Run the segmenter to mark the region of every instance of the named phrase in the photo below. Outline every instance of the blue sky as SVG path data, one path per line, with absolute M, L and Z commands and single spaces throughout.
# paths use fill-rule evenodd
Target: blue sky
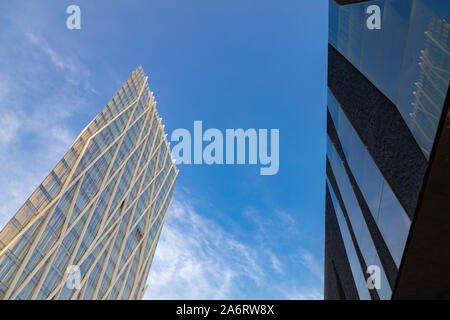
M 136 67 L 141 64 L 146 72 L 168 135 L 176 128 L 193 129 L 193 120 L 202 120 L 204 129 L 217 128 L 224 132 L 228 128 L 278 128 L 280 132 L 280 169 L 276 176 L 259 176 L 259 165 L 179 165 L 180 172 L 174 192 L 174 201 L 163 229 L 149 278 L 150 284 L 145 297 L 151 299 L 216 299 L 320 299 L 323 295 L 325 156 L 327 12 L 328 1 L 234 1 L 174 1 L 107 1 L 63 0 L 28 1 L 3 1 L 0 5 L 0 191 L 0 227 L 4 225 L 64 154 L 78 134 L 104 106 Z M 68 30 L 66 9 L 71 3 L 81 7 L 81 30 Z

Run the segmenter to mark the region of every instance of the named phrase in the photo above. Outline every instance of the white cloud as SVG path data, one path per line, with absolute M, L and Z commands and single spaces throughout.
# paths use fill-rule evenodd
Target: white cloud
M 313 256 L 310 252 L 303 250 L 301 250 L 300 260 L 303 265 L 309 270 L 318 278 L 322 280 L 323 278 L 323 263 L 322 263 Z
M 75 114 L 88 107 L 87 97 L 94 91 L 89 83 L 90 70 L 72 53 L 69 58 L 63 53 L 65 48 L 52 48 L 44 37 L 34 32 L 18 32 L 10 41 L 9 49 L 0 51 L 0 107 L 0 165 L 0 228 L 2 228 L 70 147 L 77 135 L 71 122 Z
M 19 121 L 16 115 L 10 112 L 6 111 L 5 111 L 0 118 L 0 145 L 10 143 L 12 139 L 16 136 L 18 128 L 19 128 Z
M 83 64 L 75 56 L 56 52 L 49 44 L 47 40 L 40 35 L 27 30 L 24 35 L 28 41 L 39 48 L 50 60 L 55 68 L 66 73 L 65 74 L 66 80 L 73 85 L 77 85 L 81 84 L 84 88 L 84 89 L 94 93 L 96 92 L 90 83 L 89 78 L 91 74 L 90 70 Z
M 9 85 L 8 81 L 5 77 L 0 74 L 0 99 L 2 100 L 7 98 L 7 95 L 9 91 Z
M 265 243 L 260 243 L 256 241 L 245 242 L 237 240 L 232 232 L 226 230 L 217 222 L 206 217 L 203 213 L 198 211 L 194 205 L 199 203 L 195 196 L 184 191 L 186 187 L 178 186 L 174 194 L 174 200 L 164 224 L 151 268 L 148 282 L 149 286 L 145 295 L 144 299 L 291 299 L 322 299 L 321 289 L 322 283 L 318 278 L 303 285 L 298 283 L 302 280 L 300 276 L 301 270 L 308 272 L 310 267 L 317 273 L 314 256 L 302 249 L 303 256 L 302 264 L 298 261 L 294 264 L 284 267 L 284 261 L 292 261 L 289 256 L 282 259 Z M 308 263 L 307 269 L 302 267 L 303 262 Z M 248 214 L 257 211 L 247 210 Z M 300 271 L 292 273 L 293 268 Z
M 313 287 L 307 289 L 303 288 L 301 289 L 297 288 L 289 289 L 284 291 L 284 296 L 289 300 L 321 300 L 323 299 L 323 295 L 321 291 L 317 290 L 318 289 Z
M 283 269 L 281 261 L 272 253 L 269 253 L 270 259 L 271 264 L 273 269 L 279 273 L 282 273 Z
M 258 285 L 263 285 L 266 275 L 260 265 L 259 257 L 255 250 L 234 239 L 233 235 L 227 232 L 216 223 L 203 217 L 185 200 L 175 198 L 163 228 L 160 240 L 156 251 L 149 278 L 149 287 L 144 298 L 151 299 L 222 299 L 233 298 L 239 279 L 246 278 Z
M 0 119 L 0 146 L 8 144 L 14 138 L 19 127 L 19 120 L 17 115 L 12 111 L 6 108 L 2 112 Z M 11 101 L 8 96 L 11 90 L 11 86 L 10 82 L 6 76 L 0 73 L 0 107 L 3 103 L 11 105 Z
M 25 32 L 25 35 L 28 40 L 32 43 L 41 48 L 50 58 L 52 62 L 57 68 L 62 69 L 69 69 L 70 71 L 74 71 L 75 67 L 71 64 L 66 62 L 51 48 L 46 40 L 40 36 L 31 32 Z
M 60 101 L 77 100 L 57 93 L 48 93 L 52 97 L 48 100 L 35 99 L 35 104 L 30 108 L 21 101 L 26 87 L 20 87 L 10 77 L 11 88 L 17 88 L 8 91 L 8 99 L 0 101 L 0 111 L 2 115 L 0 119 L 0 169 L 0 227 L 1 229 L 65 153 L 73 142 L 76 137 L 66 120 L 75 112 L 67 108 L 61 113 L 52 101 Z

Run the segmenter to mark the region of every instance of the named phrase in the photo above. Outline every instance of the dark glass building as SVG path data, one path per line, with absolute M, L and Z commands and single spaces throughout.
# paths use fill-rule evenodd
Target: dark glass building
M 325 266 L 325 299 L 369 299 L 450 298 L 450 118 L 448 113 L 450 69 L 450 0 L 387 0 L 369 1 L 329 0 L 327 123 Z M 377 17 L 372 5 L 376 5 L 380 10 L 380 28 L 369 29 L 367 19 Z

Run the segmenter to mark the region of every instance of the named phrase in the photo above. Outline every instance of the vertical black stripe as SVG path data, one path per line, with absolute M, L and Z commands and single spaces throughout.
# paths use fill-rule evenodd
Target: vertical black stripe
M 330 164 L 328 158 L 327 159 L 326 170 L 327 176 L 335 194 L 342 211 L 348 227 L 358 258 L 364 278 L 367 280 L 370 276 L 366 271 L 367 269 L 367 265 L 364 259 L 351 224 L 349 217 L 339 189 L 333 172 Z M 373 300 L 379 300 L 379 296 L 376 290 L 369 290 L 370 295 Z
M 342 55 L 334 47 L 328 44 L 328 86 L 334 95 L 363 142 L 367 147 L 369 152 L 408 215 L 412 219 L 416 206 L 418 194 L 420 190 L 427 165 L 427 161 L 402 117 L 396 106 L 380 91 L 357 69 Z
M 353 300 L 358 300 L 359 296 L 353 275 L 340 230 L 335 210 L 327 184 L 326 187 L 326 198 L 325 221 L 325 275 L 324 279 L 325 293 L 325 300 L 338 300 L 342 299 Z M 340 290 L 338 280 L 340 283 L 343 294 Z
M 370 234 L 376 249 L 387 278 L 391 288 L 393 290 L 398 273 L 398 269 L 386 244 L 363 195 L 351 171 L 344 153 L 332 119 L 330 113 L 327 111 L 327 132 L 339 155 L 344 165 L 344 167 L 351 184 Z

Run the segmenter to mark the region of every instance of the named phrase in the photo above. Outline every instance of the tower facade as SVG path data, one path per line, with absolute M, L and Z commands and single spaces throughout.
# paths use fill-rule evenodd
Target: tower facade
M 178 172 L 172 159 L 168 141 L 143 69 L 139 67 L 100 113 L 82 132 L 65 155 L 4 228 L 0 234 L 0 298 L 7 299 L 141 299 L 144 293 L 146 281 L 161 229 L 172 199 L 172 191 Z
M 329 0 L 329 13 L 326 187 L 325 299 L 372 299 L 433 298 L 446 297 L 450 292 L 450 283 L 447 279 L 450 265 L 449 243 L 450 207 L 450 185 L 448 97 L 450 74 L 450 2 L 437 0 L 381 0 L 375 1 Z M 380 9 L 380 28 L 368 28 L 367 18 L 374 13 L 374 5 Z

